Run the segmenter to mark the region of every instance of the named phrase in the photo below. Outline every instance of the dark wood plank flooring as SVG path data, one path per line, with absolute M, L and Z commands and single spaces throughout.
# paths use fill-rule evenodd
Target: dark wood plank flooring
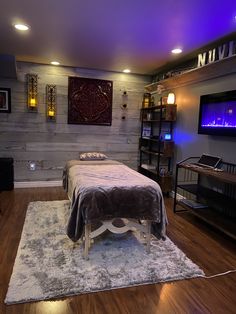
M 0 295 L 1 299 L 0 308 L 0 314 L 18 314 L 22 313 L 39 314 L 99 313 L 103 314 L 130 313 L 140 314 L 175 313 L 236 313 L 236 273 L 210 279 L 199 278 L 187 280 L 120 289 L 71 297 L 56 301 L 45 301 L 15 305 L 5 305 L 4 301 L 16 254 L 26 213 L 27 206 L 30 201 L 43 200 L 57 200 L 66 199 L 66 195 L 62 188 L 47 188 L 17 189 L 0 193 L 0 206 L 1 210 L 0 219 Z M 205 271 L 206 275 L 210 275 L 236 268 L 236 243 L 217 231 L 211 228 L 189 213 L 172 214 L 173 199 L 165 199 L 169 220 L 168 235 L 179 248 Z

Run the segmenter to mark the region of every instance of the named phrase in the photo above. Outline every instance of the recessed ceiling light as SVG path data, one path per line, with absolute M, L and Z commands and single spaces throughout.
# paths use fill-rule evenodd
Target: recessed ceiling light
M 52 61 L 51 64 L 54 65 L 60 65 L 60 63 L 56 61 Z
M 30 27 L 24 24 L 15 24 L 14 26 L 17 30 L 24 31 L 28 30 L 29 28 Z
M 176 48 L 171 51 L 173 54 L 177 54 L 182 53 L 182 49 L 180 48 Z
M 124 69 L 123 72 L 126 73 L 130 73 L 132 71 L 129 69 Z

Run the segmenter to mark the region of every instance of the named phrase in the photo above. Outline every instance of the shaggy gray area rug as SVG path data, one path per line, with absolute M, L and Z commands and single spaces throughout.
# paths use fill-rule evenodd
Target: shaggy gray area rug
M 38 201 L 29 204 L 17 254 L 5 301 L 8 304 L 42 300 L 111 289 L 177 280 L 196 277 L 205 273 L 185 255 L 170 239 L 162 240 L 152 239 L 151 246 L 151 253 L 147 254 L 144 246 L 133 231 L 121 235 L 106 233 L 96 239 L 89 252 L 89 261 L 83 258 L 83 249 L 81 243 L 74 243 L 65 235 L 65 228 L 69 213 L 69 201 L 54 201 L 44 202 Z

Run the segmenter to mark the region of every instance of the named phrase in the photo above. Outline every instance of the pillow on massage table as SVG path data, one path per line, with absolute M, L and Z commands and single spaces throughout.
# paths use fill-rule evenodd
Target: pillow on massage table
M 105 154 L 97 152 L 86 152 L 88 153 L 84 153 L 80 154 L 80 160 L 104 160 L 108 158 Z

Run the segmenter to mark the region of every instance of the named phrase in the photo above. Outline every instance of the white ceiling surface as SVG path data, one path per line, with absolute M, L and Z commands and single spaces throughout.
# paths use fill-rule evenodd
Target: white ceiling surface
M 236 0 L 219 1 L 213 0 L 97 0 L 0 0 L 1 7 L 0 14 L 0 54 L 10 54 L 16 56 L 16 61 L 25 61 L 48 64 L 53 60 L 57 60 L 63 65 L 114 71 L 121 71 L 125 68 L 130 68 L 133 73 L 149 74 L 159 67 L 181 56 L 172 56 L 170 50 L 178 46 L 182 47 L 185 55 L 236 30 Z M 13 23 L 25 23 L 30 25 L 30 31 L 21 33 L 13 28 Z

